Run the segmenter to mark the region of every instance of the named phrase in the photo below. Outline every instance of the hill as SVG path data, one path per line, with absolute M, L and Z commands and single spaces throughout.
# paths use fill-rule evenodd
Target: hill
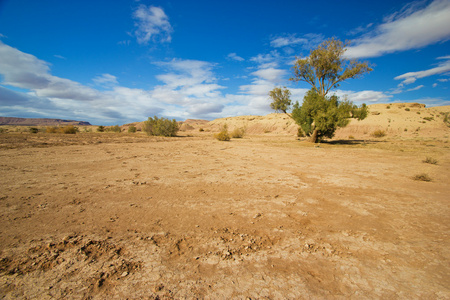
M 25 126 L 51 126 L 66 125 L 70 125 L 87 126 L 92 125 L 88 122 L 83 121 L 67 120 L 60 119 L 40 118 L 27 118 L 5 117 L 0 117 L 0 125 L 4 125 Z
M 445 116 L 450 114 L 450 106 L 431 107 L 427 108 L 424 104 L 414 103 L 393 103 L 389 104 L 379 104 L 369 105 L 369 116 L 362 121 L 352 120 L 347 127 L 338 129 L 334 139 L 346 139 L 350 137 L 357 139 L 368 139 L 375 130 L 384 130 L 388 136 L 401 136 L 408 137 L 420 135 L 420 136 L 441 137 L 450 134 L 450 129 L 447 123 L 444 122 Z M 292 119 L 285 114 L 277 113 L 273 113 L 265 116 L 243 116 L 223 118 L 218 119 L 208 122 L 197 123 L 189 122 L 189 126 L 181 127 L 182 131 L 197 131 L 201 128 L 207 132 L 218 132 L 223 125 L 227 124 L 230 131 L 236 128 L 246 128 L 247 134 L 254 135 L 264 134 L 281 135 L 296 135 L 298 127 Z

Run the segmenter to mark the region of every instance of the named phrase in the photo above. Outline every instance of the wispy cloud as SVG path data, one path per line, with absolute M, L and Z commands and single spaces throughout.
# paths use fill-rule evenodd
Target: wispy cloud
M 450 1 L 446 0 L 436 0 L 424 8 L 419 9 L 418 5 L 409 5 L 399 13 L 391 15 L 384 23 L 376 27 L 376 29 L 363 37 L 353 41 L 354 45 L 347 49 L 346 56 L 352 58 L 375 57 L 388 53 L 413 49 L 417 49 L 432 44 L 445 41 L 450 38 Z
M 420 89 L 424 87 L 424 85 L 420 85 L 413 88 L 405 90 L 408 92 L 411 91 L 415 91 Z
M 143 44 L 147 44 L 151 40 L 155 42 L 171 42 L 171 34 L 173 31 L 172 27 L 167 16 L 162 8 L 153 6 L 140 5 L 133 13 L 133 17 L 135 20 L 135 25 L 137 28 L 135 33 L 138 43 Z
M 54 55 L 54 57 L 65 60 L 68 59 L 66 57 L 59 55 Z
M 235 53 L 231 53 L 229 54 L 228 54 L 227 58 L 231 60 L 238 61 L 244 61 L 245 59 L 239 56 Z
M 398 76 L 393 79 L 397 80 L 403 80 L 400 85 L 405 85 L 414 83 L 417 79 L 427 77 L 434 75 L 450 72 L 450 59 L 447 60 L 438 64 L 438 66 L 430 69 L 421 71 L 413 72 L 409 72 Z
M 105 73 L 107 74 L 103 74 L 92 79 L 94 83 L 100 86 L 107 87 L 113 86 L 118 84 L 117 77 L 113 75 L 109 74 Z
M 270 43 L 271 47 L 278 48 L 289 47 L 300 46 L 304 49 L 309 49 L 315 47 L 323 41 L 324 37 L 322 34 L 315 34 L 309 33 L 311 34 L 306 34 L 300 37 L 295 34 L 286 34 L 272 37 L 271 41 Z

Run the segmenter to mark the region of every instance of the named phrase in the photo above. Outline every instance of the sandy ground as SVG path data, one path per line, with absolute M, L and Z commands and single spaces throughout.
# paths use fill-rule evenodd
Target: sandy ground
M 226 142 L 215 141 L 209 134 L 197 137 L 151 138 L 140 135 L 90 133 L 71 136 L 44 134 L 0 134 L 0 299 L 194 299 L 439 299 L 450 299 L 450 243 L 449 236 L 450 154 L 448 141 L 416 139 L 371 141 L 314 145 L 298 141 L 292 136 L 251 136 Z M 432 178 L 432 182 L 414 181 L 412 176 L 425 172 Z M 437 164 L 423 163 L 427 155 L 437 159 Z

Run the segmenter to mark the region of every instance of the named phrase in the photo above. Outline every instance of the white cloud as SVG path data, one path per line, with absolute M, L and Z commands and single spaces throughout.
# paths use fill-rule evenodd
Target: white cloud
M 160 7 L 141 5 L 133 12 L 133 18 L 136 20 L 135 25 L 137 28 L 135 32 L 136 37 L 139 44 L 147 44 L 151 40 L 155 42 L 157 41 L 162 42 L 171 42 L 171 33 L 174 31 L 165 12 Z
M 379 91 L 367 90 L 357 92 L 351 91 L 338 90 L 334 93 L 338 96 L 341 97 L 347 96 L 349 100 L 350 100 L 356 103 L 356 104 L 360 104 L 364 103 L 368 104 L 376 102 L 385 102 L 389 100 L 394 96 L 390 95 L 386 95 L 385 93 Z
M 355 46 L 349 47 L 345 55 L 350 58 L 375 57 L 394 52 L 420 48 L 432 44 L 445 41 L 450 38 L 450 1 L 446 0 L 435 0 L 425 8 L 418 10 L 416 5 L 410 5 L 400 13 L 393 15 L 382 24 L 377 27 L 374 31 L 363 37 L 354 41 Z
M 437 67 L 426 70 L 414 72 L 409 72 L 398 76 L 393 79 L 398 80 L 403 80 L 401 84 L 405 84 L 405 85 L 409 84 L 414 83 L 417 79 L 427 77 L 434 75 L 445 73 L 450 71 L 450 60 L 448 60 L 443 62 L 439 63 Z
M 434 88 L 439 85 L 436 83 L 435 83 L 431 86 Z
M 271 40 L 270 45 L 275 48 L 281 48 L 295 46 L 300 46 L 305 49 L 309 49 L 315 47 L 323 41 L 324 37 L 322 34 L 315 34 L 309 33 L 311 34 L 306 34 L 299 38 L 296 34 L 286 34 L 279 36 L 273 37 Z M 287 48 L 289 52 L 293 52 L 293 49 Z
M 244 61 L 245 59 L 239 56 L 235 53 L 231 53 L 229 54 L 228 54 L 227 58 L 231 60 L 240 61 Z
M 436 79 L 440 82 L 446 82 L 450 81 L 450 79 Z
M 424 87 L 424 85 L 419 85 L 419 86 L 406 90 L 407 91 L 415 91 L 420 89 Z
M 284 37 L 279 37 L 272 39 L 272 41 L 270 43 L 271 46 L 275 48 L 290 46 L 291 45 L 304 44 L 308 42 L 308 40 L 304 38 L 299 38 L 294 35 L 288 35 Z

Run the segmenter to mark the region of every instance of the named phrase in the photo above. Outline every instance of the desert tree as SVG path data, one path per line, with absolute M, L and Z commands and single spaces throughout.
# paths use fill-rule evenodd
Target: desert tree
M 306 135 L 310 137 L 310 141 L 315 143 L 324 137 L 332 137 L 337 128 L 346 126 L 349 122 L 349 118 L 355 118 L 362 121 L 367 115 L 367 107 L 364 103 L 360 108 L 348 100 L 340 101 L 337 96 L 326 96 L 332 89 L 338 87 L 340 83 L 346 80 L 359 77 L 366 73 L 372 71 L 367 62 L 359 62 L 356 60 L 350 60 L 344 56 L 348 44 L 333 38 L 323 42 L 315 49 L 311 50 L 310 55 L 305 58 L 298 58 L 295 62 L 293 67 L 294 75 L 290 80 L 296 82 L 303 81 L 311 84 L 311 90 L 306 94 L 302 105 L 296 102 L 290 115 L 287 111 L 291 108 L 290 91 L 286 88 L 275 88 L 268 94 L 272 100 L 271 108 L 285 113 L 292 117 L 301 128 Z

